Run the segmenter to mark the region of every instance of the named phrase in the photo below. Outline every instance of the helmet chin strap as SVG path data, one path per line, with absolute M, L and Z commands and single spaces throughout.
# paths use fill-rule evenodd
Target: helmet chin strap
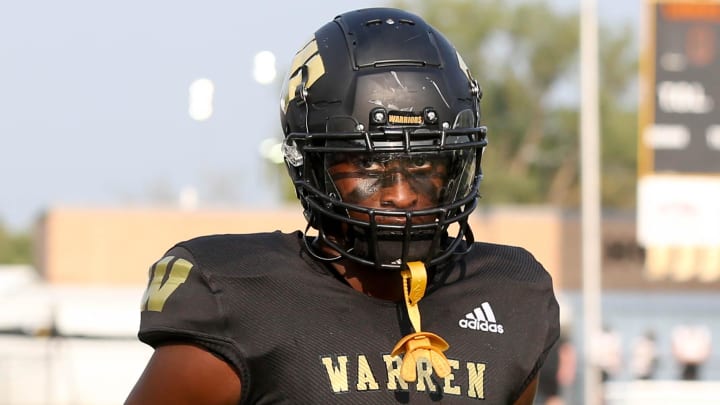
M 391 235 L 387 233 L 378 233 L 376 241 L 372 242 L 366 231 L 360 228 L 352 227 L 349 235 L 352 235 L 350 243 L 355 254 L 369 259 L 377 263 L 386 264 L 399 264 L 403 261 L 407 262 L 424 260 L 427 258 L 433 244 L 434 232 L 416 232 L 407 247 L 406 256 L 402 257 L 406 242 L 404 236 L 400 235 Z
M 422 262 L 417 261 L 407 263 L 408 268 L 401 271 L 403 282 L 403 291 L 405 304 L 414 332 L 400 339 L 391 352 L 391 356 L 398 356 L 404 353 L 400 374 L 401 378 L 407 382 L 413 382 L 417 380 L 417 362 L 421 359 L 426 359 L 431 365 L 438 377 L 443 378 L 450 374 L 451 369 L 448 361 L 443 352 L 449 348 L 449 344 L 441 337 L 433 333 L 421 331 L 421 319 L 418 304 L 424 295 L 427 283 L 427 270 Z
M 404 244 L 402 240 L 378 240 L 375 245 L 375 256 L 374 260 L 379 263 L 386 264 L 400 264 Z M 409 244 L 408 255 L 406 260 L 419 260 L 427 255 L 432 244 L 432 240 L 416 240 Z M 353 251 L 359 255 L 370 256 L 369 252 L 369 248 L 367 240 L 359 238 L 355 238 L 353 242 Z

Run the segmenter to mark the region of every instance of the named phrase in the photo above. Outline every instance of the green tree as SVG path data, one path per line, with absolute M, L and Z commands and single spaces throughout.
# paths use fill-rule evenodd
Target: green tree
M 8 231 L 2 222 L 0 222 L 0 264 L 27 264 L 32 262 L 32 240 L 30 234 L 24 232 L 16 233 L 12 233 Z
M 529 2 L 442 0 L 417 0 L 413 1 L 397 1 L 394 5 L 417 12 L 454 42 L 484 89 L 483 120 L 489 129 L 489 146 L 484 158 L 483 166 L 485 173 L 483 191 L 485 203 L 546 203 L 558 206 L 578 207 L 579 201 L 579 92 L 578 88 L 579 16 L 575 13 L 560 13 L 545 2 L 535 1 Z M 629 92 L 636 80 L 637 60 L 631 27 L 601 26 L 600 39 L 600 90 L 603 199 L 604 207 L 631 208 L 635 202 L 637 121 L 635 104 L 627 101 Z M 558 95 L 570 95 L 574 102 L 563 101 Z

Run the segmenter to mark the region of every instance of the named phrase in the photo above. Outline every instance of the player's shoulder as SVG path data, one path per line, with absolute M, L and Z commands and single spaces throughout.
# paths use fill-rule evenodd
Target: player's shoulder
M 510 245 L 484 242 L 475 242 L 472 248 L 465 257 L 465 261 L 472 267 L 478 269 L 486 276 L 493 276 L 514 279 L 520 281 L 526 281 L 533 282 L 549 280 L 550 276 L 544 267 L 535 257 L 532 253 L 523 247 Z
M 300 232 L 288 233 L 274 232 L 243 234 L 221 234 L 201 236 L 180 242 L 174 245 L 165 255 L 181 257 L 206 270 L 220 270 L 224 268 L 269 268 L 268 264 L 282 260 L 287 261 L 290 256 L 299 255 L 301 236 Z
M 278 231 L 273 232 L 256 233 L 240 234 L 218 234 L 201 236 L 197 237 L 177 243 L 176 246 L 181 246 L 191 251 L 198 252 L 218 250 L 225 250 L 229 249 L 242 251 L 285 246 L 293 243 L 297 240 L 298 236 L 297 232 L 291 233 L 285 233 Z
M 479 254 L 485 257 L 501 258 L 507 260 L 534 260 L 532 253 L 522 246 L 485 242 L 475 242 L 471 251 Z

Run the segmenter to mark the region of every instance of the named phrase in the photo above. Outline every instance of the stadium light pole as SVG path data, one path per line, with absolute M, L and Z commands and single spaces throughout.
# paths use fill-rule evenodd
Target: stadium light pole
M 580 138 L 581 174 L 582 278 L 583 307 L 584 365 L 584 403 L 590 405 L 599 405 L 604 395 L 599 371 L 593 353 L 597 346 L 595 342 L 601 330 L 601 267 L 600 244 L 601 239 L 600 178 L 599 110 L 598 91 L 598 37 L 597 0 L 581 0 L 580 31 L 580 63 L 581 97 Z

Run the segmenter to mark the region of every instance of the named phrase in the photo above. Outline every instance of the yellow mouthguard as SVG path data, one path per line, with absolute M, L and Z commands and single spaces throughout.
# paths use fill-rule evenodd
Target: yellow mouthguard
M 407 382 L 414 382 L 417 378 L 417 362 L 423 358 L 430 362 L 435 373 L 441 378 L 447 376 L 451 370 L 449 363 L 443 352 L 449 348 L 449 344 L 441 337 L 433 333 L 421 331 L 421 319 L 418 304 L 424 295 L 427 283 L 427 272 L 422 262 L 410 262 L 407 269 L 400 272 L 403 279 L 403 291 L 407 310 L 414 332 L 401 338 L 392 350 L 391 355 L 396 356 L 405 353 L 399 375 Z

